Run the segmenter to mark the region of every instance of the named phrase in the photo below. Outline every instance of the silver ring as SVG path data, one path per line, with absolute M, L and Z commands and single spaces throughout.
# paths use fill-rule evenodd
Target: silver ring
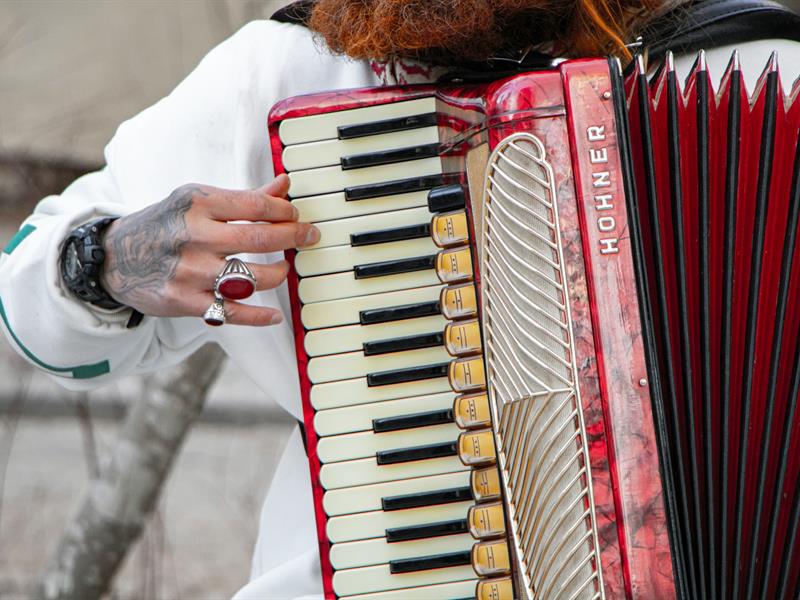
M 245 299 L 252 295 L 256 288 L 256 280 L 255 276 L 249 267 L 244 262 L 237 258 L 232 258 L 227 261 L 223 270 L 216 278 L 214 286 L 214 290 L 217 296 L 232 300 L 240 300 Z
M 215 300 L 204 313 L 203 318 L 206 324 L 210 326 L 219 326 L 224 325 L 226 317 L 224 306 L 224 300 L 221 296 L 216 295 Z

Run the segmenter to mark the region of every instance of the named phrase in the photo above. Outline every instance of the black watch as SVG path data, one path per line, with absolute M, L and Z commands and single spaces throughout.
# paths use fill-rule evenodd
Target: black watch
M 77 228 L 70 233 L 63 244 L 60 260 L 61 276 L 68 289 L 79 298 L 84 301 L 105 309 L 117 309 L 125 306 L 112 298 L 103 288 L 100 282 L 100 276 L 105 258 L 105 254 L 102 244 L 102 236 L 104 231 L 117 217 L 96 219 Z

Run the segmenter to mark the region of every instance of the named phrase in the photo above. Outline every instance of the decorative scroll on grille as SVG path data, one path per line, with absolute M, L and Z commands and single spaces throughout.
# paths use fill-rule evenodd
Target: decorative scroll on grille
M 570 315 L 553 178 L 542 141 L 528 133 L 510 135 L 494 149 L 487 168 L 482 226 L 483 243 L 481 261 L 483 305 L 483 327 L 488 384 L 514 542 L 519 583 L 529 598 L 602 599 L 603 593 L 586 439 L 577 384 Z

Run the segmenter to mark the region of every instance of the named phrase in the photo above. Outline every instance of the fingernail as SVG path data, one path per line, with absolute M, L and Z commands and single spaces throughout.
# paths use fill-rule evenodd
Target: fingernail
M 299 218 L 299 211 L 296 206 L 292 205 L 293 215 L 293 220 L 298 220 Z
M 319 241 L 320 237 L 320 233 L 317 227 L 311 226 L 308 231 L 304 242 L 304 246 L 307 246 L 315 244 Z
M 283 317 L 281 313 L 277 313 L 272 316 L 271 321 L 271 325 L 275 325 L 279 324 L 283 321 Z

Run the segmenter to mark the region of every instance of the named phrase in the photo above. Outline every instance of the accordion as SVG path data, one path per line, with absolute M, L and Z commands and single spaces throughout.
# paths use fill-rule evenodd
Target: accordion
M 287 254 L 298 366 L 326 598 L 399 599 L 795 598 L 800 585 L 800 410 L 800 251 L 796 238 L 800 210 L 799 87 L 784 91 L 774 56 L 753 91 L 746 90 L 736 54 L 716 86 L 701 52 L 687 80 L 679 82 L 672 57 L 650 78 L 639 56 L 625 72 L 614 59 L 575 60 L 490 82 L 348 90 L 290 98 L 273 107 L 268 124 L 274 165 L 291 177 L 290 196 L 302 219 L 316 224 L 322 233 L 318 245 Z

